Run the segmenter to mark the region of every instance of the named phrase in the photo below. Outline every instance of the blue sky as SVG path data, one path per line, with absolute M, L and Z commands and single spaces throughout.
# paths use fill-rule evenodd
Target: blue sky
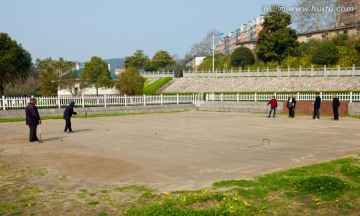
M 138 49 L 142 49 L 151 57 L 157 51 L 163 49 L 182 58 L 194 43 L 201 41 L 209 30 L 214 29 L 227 33 L 237 28 L 241 25 L 262 14 L 262 5 L 271 4 L 279 4 L 294 5 L 296 0 L 279 0 L 275 1 L 261 0 L 244 1 L 234 0 L 120 0 L 0 0 L 0 32 L 8 33 L 11 38 L 15 40 L 31 53 L 33 60 L 37 58 L 43 59 L 49 57 L 56 59 L 62 57 L 68 60 L 88 61 L 93 56 L 99 56 L 103 58 L 119 58 L 131 55 Z

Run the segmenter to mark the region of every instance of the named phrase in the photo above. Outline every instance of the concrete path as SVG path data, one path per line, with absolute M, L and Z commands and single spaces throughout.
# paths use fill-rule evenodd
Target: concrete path
M 0 163 L 10 163 L 21 166 L 45 167 L 51 175 L 59 176 L 67 175 L 69 183 L 76 185 L 90 184 L 95 185 L 123 185 L 136 184 L 149 186 L 160 191 L 209 188 L 217 180 L 251 178 L 257 175 L 329 160 L 354 154 L 360 153 L 360 120 L 356 119 L 344 118 L 339 121 L 333 121 L 328 118 L 313 120 L 305 116 L 289 119 L 285 116 L 269 119 L 261 114 L 227 113 L 193 111 L 180 113 L 136 115 L 132 116 L 73 119 L 73 128 L 76 132 L 68 134 L 63 132 L 64 120 L 45 120 L 42 126 L 42 144 L 27 143 L 28 129 L 24 122 L 12 123 L 0 123 Z M 44 180 L 43 185 L 53 184 Z

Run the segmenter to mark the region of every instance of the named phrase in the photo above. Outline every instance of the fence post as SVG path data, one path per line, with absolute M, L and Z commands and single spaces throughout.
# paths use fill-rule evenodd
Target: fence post
M 290 77 L 290 66 L 288 66 L 288 77 Z
M 350 92 L 350 103 L 352 103 L 352 92 Z
M 299 67 L 299 77 L 301 77 L 302 69 L 301 64 Z
M 311 65 L 311 77 L 313 77 L 314 67 L 315 66 Z
M 163 96 L 164 95 L 160 94 L 160 98 L 161 106 L 163 105 Z
M 324 77 L 328 76 L 326 75 L 327 73 L 326 69 L 326 65 L 324 65 Z
M 195 104 L 195 95 L 193 93 L 192 98 L 192 103 Z
M 179 94 L 177 94 L 177 96 L 176 101 L 178 105 L 179 103 Z
M 221 100 L 219 101 L 223 101 L 223 93 L 221 93 Z
M 340 66 L 339 64 L 337 70 L 338 74 L 338 78 L 340 75 Z
M 297 95 L 297 99 L 299 102 L 300 98 L 300 93 L 298 91 Z
M 84 95 L 80 96 L 82 97 L 82 106 L 83 108 L 85 104 L 84 101 Z
M 249 78 L 250 71 L 250 67 L 248 67 L 248 76 Z
M 146 96 L 147 95 L 143 94 L 143 98 L 144 104 L 143 104 L 145 107 L 146 103 Z
M 124 105 L 127 106 L 127 95 L 124 95 L 125 102 Z
M 266 68 L 267 76 L 268 78 L 269 76 L 269 67 Z
M 6 96 L 2 95 L 3 109 L 4 110 L 6 110 L 5 103 L 5 97 Z
M 259 77 L 259 66 L 257 69 L 257 77 Z
M 233 68 L 231 68 L 231 73 L 230 77 L 232 78 Z
M 104 107 L 107 107 L 107 101 L 106 103 L 107 98 L 105 94 L 104 97 Z
M 237 100 L 239 103 L 239 93 L 237 93 Z
M 61 107 L 60 100 L 60 96 L 59 94 L 57 100 L 58 106 L 59 110 Z
M 255 93 L 254 97 L 254 101 L 257 102 L 257 93 Z
M 354 78 L 355 74 L 355 64 L 353 64 L 352 69 L 352 75 Z
M 277 72 L 276 73 L 278 78 L 279 76 L 279 66 L 277 66 Z

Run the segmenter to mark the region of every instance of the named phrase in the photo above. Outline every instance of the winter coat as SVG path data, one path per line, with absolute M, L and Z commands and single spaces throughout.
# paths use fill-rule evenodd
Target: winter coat
M 275 108 L 277 108 L 277 100 L 275 99 L 271 99 L 268 104 L 269 105 L 270 103 L 270 107 L 274 109 Z
M 296 99 L 294 98 L 292 98 L 292 102 L 290 104 L 289 100 L 290 102 L 290 98 L 288 98 L 287 103 L 287 107 L 290 108 L 295 108 L 296 104 Z
M 75 115 L 78 113 L 73 111 L 74 104 L 75 106 L 75 102 L 71 102 L 65 109 L 63 116 L 64 119 L 66 120 L 70 120 L 73 114 Z
M 339 99 L 336 97 L 337 98 L 333 98 L 332 105 L 333 108 L 337 109 L 340 105 Z
M 320 109 L 321 104 L 321 100 L 320 96 L 318 96 L 315 98 L 314 105 L 314 109 Z
M 26 116 L 26 125 L 33 126 L 34 126 L 38 125 L 40 120 L 40 116 L 36 106 L 32 103 L 29 103 L 26 108 L 25 110 Z

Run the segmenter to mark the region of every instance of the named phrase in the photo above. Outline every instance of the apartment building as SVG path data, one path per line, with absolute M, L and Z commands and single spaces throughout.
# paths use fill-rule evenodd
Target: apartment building
M 262 28 L 262 25 L 264 21 L 264 16 L 260 16 L 252 20 L 247 24 L 242 25 L 237 29 L 227 35 L 226 36 L 219 39 L 215 50 L 216 53 L 223 53 L 227 54 L 231 53 L 237 48 L 241 46 L 248 46 L 248 42 L 252 47 L 254 41 L 256 41 L 258 35 Z

